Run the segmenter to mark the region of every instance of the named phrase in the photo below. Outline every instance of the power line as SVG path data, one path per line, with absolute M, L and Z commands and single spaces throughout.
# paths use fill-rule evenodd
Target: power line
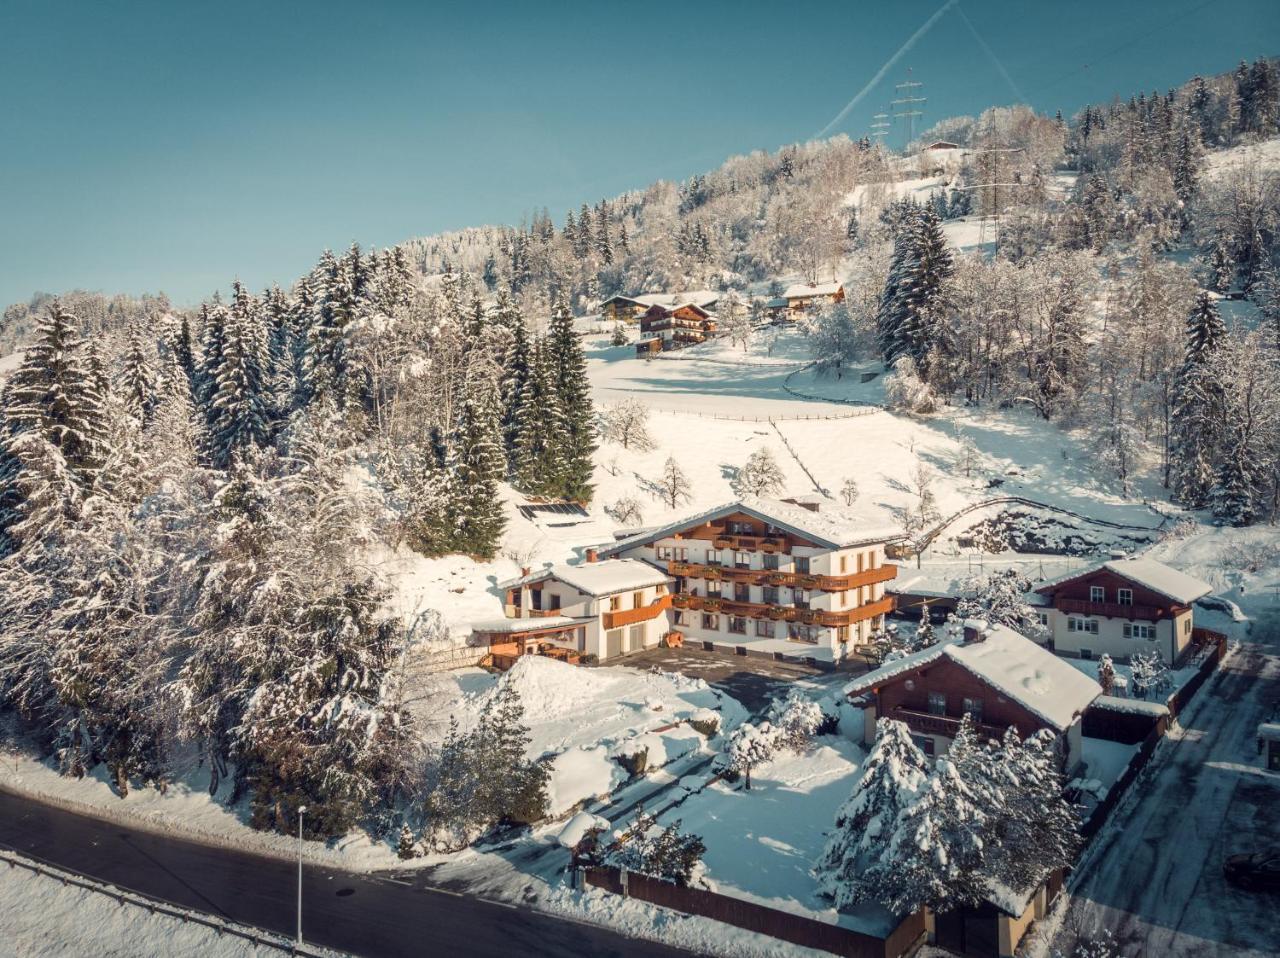
M 895 111 L 895 119 L 906 121 L 906 140 L 904 144 L 904 152 L 914 139 L 915 119 L 924 116 L 921 108 L 927 101 L 926 97 L 914 95 L 924 86 L 922 82 L 909 79 L 895 86 L 895 90 L 903 94 L 892 101 L 891 106 L 902 108 Z M 908 68 L 909 76 L 912 71 Z

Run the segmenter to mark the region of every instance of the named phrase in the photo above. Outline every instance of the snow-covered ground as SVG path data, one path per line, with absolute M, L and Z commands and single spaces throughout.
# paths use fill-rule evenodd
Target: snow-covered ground
M 106 893 L 110 886 L 100 886 L 95 883 L 67 884 L 56 870 L 51 874 L 0 862 L 0 955 L 70 958 L 92 955 L 102 958 L 139 958 L 162 955 L 199 955 L 208 958 L 245 958 L 290 953 L 290 945 L 282 939 L 275 947 L 174 915 L 155 912 L 127 897 L 122 901 Z M 264 941 L 274 937 L 256 930 L 250 933 Z

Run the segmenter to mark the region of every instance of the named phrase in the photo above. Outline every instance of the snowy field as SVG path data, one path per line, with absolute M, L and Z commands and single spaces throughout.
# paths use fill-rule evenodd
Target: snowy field
M 123 903 L 99 891 L 63 883 L 60 879 L 0 862 L 0 955 L 51 958 L 79 958 L 90 954 L 102 958 L 139 958 L 162 955 L 199 955 L 208 958 L 246 958 L 290 953 L 288 945 L 282 941 L 279 948 L 257 944 L 241 936 L 222 933 L 205 925 L 158 913 L 127 901 Z

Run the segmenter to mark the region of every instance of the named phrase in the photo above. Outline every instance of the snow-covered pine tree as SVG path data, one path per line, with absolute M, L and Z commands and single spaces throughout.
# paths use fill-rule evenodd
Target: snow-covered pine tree
M 1043 642 L 1049 638 L 1046 629 L 1040 622 L 1038 610 L 1026 600 L 1033 583 L 1017 569 L 996 570 L 986 576 L 972 576 L 964 587 L 965 594 L 958 603 L 956 613 L 959 619 L 979 619 L 993 625 L 1005 626 L 1034 641 Z
M 251 448 L 263 446 L 268 437 L 268 412 L 262 360 L 265 353 L 264 342 L 255 303 L 237 285 L 237 295 L 228 314 L 221 338 L 221 355 L 210 407 L 209 460 L 216 468 L 225 469 L 234 458 L 246 454 Z
M 764 447 L 751 454 L 745 464 L 735 475 L 731 484 L 736 496 L 771 496 L 781 492 L 785 481 L 785 476 L 768 446 Z
M 876 322 L 878 340 L 886 365 L 891 366 L 900 356 L 909 356 L 932 383 L 925 365 L 933 353 L 949 354 L 951 347 L 948 326 L 951 303 L 950 281 L 955 269 L 952 254 L 942 233 L 938 217 L 929 209 L 919 209 L 906 219 L 896 235 L 889 276 L 882 295 Z
M 838 810 L 834 829 L 815 868 L 822 889 L 840 909 L 866 900 L 875 900 L 878 885 L 874 876 L 885 855 L 903 812 L 914 800 L 928 777 L 926 758 L 913 741 L 906 724 L 883 718 L 877 721 L 875 742 L 861 770 L 851 795 Z
M 496 396 L 487 395 L 483 384 L 472 383 L 463 401 L 452 447 L 454 482 L 451 510 L 454 520 L 455 548 L 479 559 L 488 560 L 496 554 L 506 522 L 503 501 L 498 493 L 498 484 L 506 471 L 496 412 Z
M 922 602 L 920 619 L 918 623 L 913 644 L 913 650 L 921 650 L 932 646 L 936 641 L 935 631 L 931 619 L 927 602 Z
M 584 354 L 581 343 L 573 329 L 572 316 L 567 306 L 562 303 L 554 311 L 546 342 L 547 358 L 562 417 L 563 433 L 551 433 L 550 441 L 563 447 L 557 492 L 565 499 L 589 502 L 592 496 L 593 455 L 596 445 L 594 430 L 594 416 Z
M 1171 483 L 1175 497 L 1181 502 L 1193 508 L 1201 508 L 1207 503 L 1215 480 L 1215 467 L 1219 464 L 1223 438 L 1225 409 L 1222 385 L 1218 380 L 1213 360 L 1226 334 L 1225 326 L 1210 295 L 1202 290 L 1186 320 L 1186 348 L 1182 365 L 1173 383 L 1171 438 Z
M 139 330 L 136 326 L 130 329 L 121 372 L 121 396 L 125 406 L 140 424 L 148 422 L 156 397 L 155 376 L 153 358 L 145 347 Z
M 514 445 L 515 464 L 514 483 L 524 493 L 555 496 L 561 488 L 560 479 L 566 472 L 564 441 L 567 431 L 557 389 L 555 376 L 545 341 L 535 343 L 530 360 L 530 368 L 516 411 Z

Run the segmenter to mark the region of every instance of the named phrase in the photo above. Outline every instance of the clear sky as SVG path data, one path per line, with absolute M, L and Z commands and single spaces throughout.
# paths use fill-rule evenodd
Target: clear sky
M 310 267 L 323 247 L 378 246 L 465 225 L 518 221 L 524 213 L 545 205 L 559 221 L 566 209 L 663 178 L 683 178 L 739 153 L 808 139 L 823 129 L 942 4 L 943 0 L 591 3 L 277 0 L 198 2 L 0 0 L 0 305 L 42 290 L 163 291 L 185 306 L 240 277 L 253 288 L 291 281 Z M 1086 102 L 1175 85 L 1194 74 L 1224 71 L 1241 58 L 1280 54 L 1280 0 L 963 0 L 949 9 L 832 131 L 861 136 L 911 66 L 927 97 L 925 122 L 1017 101 L 1068 114 Z

